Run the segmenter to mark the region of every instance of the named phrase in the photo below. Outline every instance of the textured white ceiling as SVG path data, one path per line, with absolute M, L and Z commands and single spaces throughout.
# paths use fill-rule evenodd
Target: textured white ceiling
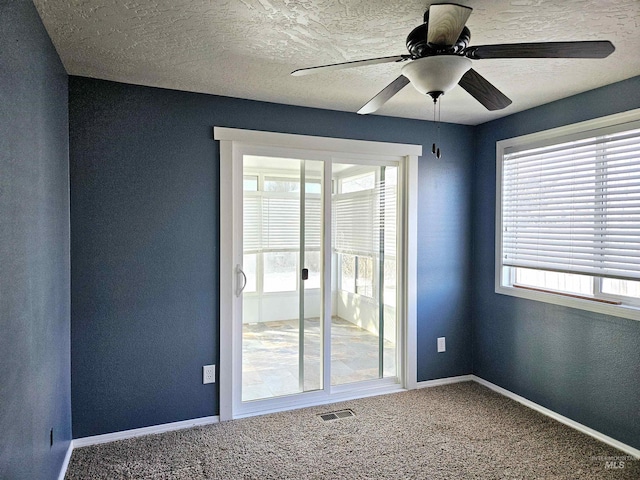
M 33 0 L 69 74 L 151 86 L 354 112 L 400 74 L 401 64 L 375 65 L 293 78 L 288 73 L 297 68 L 406 53 L 405 38 L 422 20 L 422 15 L 431 2 L 419 0 Z M 442 98 L 442 121 L 476 124 L 640 74 L 640 0 L 456 0 L 474 9 L 466 25 L 471 29 L 471 45 L 547 41 L 612 40 L 617 50 L 607 59 L 524 59 L 475 61 L 473 67 L 514 101 L 504 110 L 490 113 L 458 86 Z M 432 102 L 408 86 L 376 113 L 407 118 L 432 119 Z

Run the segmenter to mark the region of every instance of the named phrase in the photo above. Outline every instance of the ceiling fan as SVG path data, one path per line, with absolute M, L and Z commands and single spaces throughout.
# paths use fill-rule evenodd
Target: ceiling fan
M 457 84 L 489 110 L 500 110 L 511 104 L 511 100 L 471 67 L 472 60 L 516 58 L 605 58 L 616 49 L 610 41 L 584 41 L 527 43 L 468 46 L 470 39 L 470 31 L 465 25 L 472 11 L 470 7 L 446 3 L 430 5 L 424 15 L 424 22 L 410 32 L 405 43 L 410 54 L 367 59 L 300 69 L 291 72 L 294 77 L 326 71 L 369 65 L 394 62 L 406 62 L 401 71 L 401 75 L 388 85 L 361 108 L 357 113 L 366 114 L 374 112 L 401 90 L 410 82 L 421 93 L 430 95 L 434 101 Z

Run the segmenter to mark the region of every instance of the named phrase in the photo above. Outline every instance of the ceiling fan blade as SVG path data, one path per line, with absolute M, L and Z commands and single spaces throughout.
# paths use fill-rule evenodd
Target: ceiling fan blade
M 405 61 L 411 59 L 411 55 L 404 54 L 404 55 L 381 57 L 355 61 L 312 67 L 300 69 L 291 72 L 291 75 L 296 76 L 300 76 L 318 73 L 324 71 L 329 71 L 369 65 Z
M 469 69 L 463 76 L 459 82 L 460 86 L 477 100 L 490 111 L 503 109 L 513 102 L 487 80 L 473 69 Z
M 362 107 L 357 113 L 360 114 L 367 114 L 372 113 L 379 109 L 385 103 L 395 95 L 410 82 L 408 78 L 402 75 L 401 75 L 388 85 Z
M 429 6 L 429 14 L 427 36 L 427 43 L 440 46 L 451 46 L 455 44 L 459 37 L 473 9 L 471 8 L 453 4 L 437 4 Z
M 475 59 L 521 58 L 604 58 L 611 54 L 615 49 L 614 45 L 609 41 L 577 41 L 573 42 L 554 42 L 507 44 L 487 45 L 470 47 L 464 52 L 468 58 Z

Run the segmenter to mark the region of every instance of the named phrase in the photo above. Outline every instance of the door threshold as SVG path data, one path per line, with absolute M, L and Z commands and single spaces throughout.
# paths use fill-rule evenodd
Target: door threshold
M 299 394 L 252 402 L 245 402 L 231 418 L 237 419 L 304 408 L 335 403 L 362 398 L 395 393 L 406 391 L 400 384 L 384 382 L 383 384 L 364 384 L 354 389 L 353 384 L 333 387 L 330 394 L 322 391 L 310 392 Z

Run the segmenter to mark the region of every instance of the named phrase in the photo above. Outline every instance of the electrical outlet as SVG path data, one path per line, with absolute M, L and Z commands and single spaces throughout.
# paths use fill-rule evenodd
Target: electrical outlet
M 207 365 L 203 366 L 203 384 L 206 384 L 215 383 L 215 365 Z
M 445 337 L 438 337 L 437 340 L 437 352 L 445 352 L 446 350 L 446 348 Z

